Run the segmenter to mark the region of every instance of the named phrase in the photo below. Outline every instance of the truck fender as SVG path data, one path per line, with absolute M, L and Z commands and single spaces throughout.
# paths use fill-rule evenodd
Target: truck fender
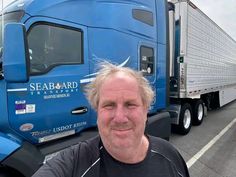
M 0 150 L 1 148 L 0 155 L 0 161 L 1 161 L 6 158 L 10 154 L 20 147 L 20 143 L 18 143 L 18 142 L 11 139 L 6 135 L 2 133 L 0 133 Z
M 19 148 L 14 152 L 2 161 L 1 164 L 5 166 L 9 167 L 16 170 L 20 173 L 24 175 L 26 177 L 31 177 L 43 163 L 44 159 L 44 155 L 33 145 L 27 142 L 23 142 L 21 147 Z

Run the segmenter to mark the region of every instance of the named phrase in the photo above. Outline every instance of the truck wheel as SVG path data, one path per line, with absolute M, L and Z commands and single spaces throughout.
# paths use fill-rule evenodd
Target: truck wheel
M 202 100 L 198 100 L 198 102 L 197 100 L 193 106 L 193 125 L 200 125 L 202 123 L 204 116 L 204 104 Z
M 177 125 L 173 125 L 173 128 L 174 132 L 178 133 L 179 134 L 184 135 L 188 134 L 191 128 L 192 124 L 192 111 L 191 107 L 189 103 L 186 103 L 182 105 L 181 108 L 179 116 L 179 124 Z

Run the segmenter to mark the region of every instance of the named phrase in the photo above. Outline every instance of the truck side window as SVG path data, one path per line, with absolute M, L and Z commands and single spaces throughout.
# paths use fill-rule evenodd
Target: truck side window
M 138 9 L 133 9 L 132 11 L 132 15 L 134 19 L 135 19 L 151 26 L 153 26 L 154 25 L 153 14 L 152 12 L 144 10 Z
M 152 75 L 154 72 L 154 49 L 150 47 L 142 46 L 140 48 L 140 71 L 142 71 L 144 76 Z
M 63 26 L 48 24 L 50 23 L 43 23 L 41 24 L 39 23 L 34 25 L 30 30 L 28 36 L 28 40 L 30 60 L 30 68 L 31 74 L 41 74 L 47 72 L 54 67 L 58 65 L 73 64 L 83 64 L 83 52 L 82 37 L 82 33 L 80 30 L 72 28 L 67 28 Z

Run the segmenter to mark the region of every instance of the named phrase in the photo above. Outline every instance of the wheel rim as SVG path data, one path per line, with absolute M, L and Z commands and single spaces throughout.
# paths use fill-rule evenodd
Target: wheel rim
M 191 115 L 190 110 L 187 109 L 184 114 L 184 128 L 187 129 L 189 128 L 191 121 Z
M 198 109 L 198 119 L 200 122 L 203 118 L 204 111 L 203 110 L 203 105 L 201 104 L 199 104 Z

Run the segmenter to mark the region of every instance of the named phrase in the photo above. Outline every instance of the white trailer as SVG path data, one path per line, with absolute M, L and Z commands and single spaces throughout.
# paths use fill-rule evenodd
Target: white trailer
M 204 115 L 206 115 L 207 108 L 209 109 L 222 106 L 236 99 L 236 41 L 232 38 L 213 21 L 192 3 L 188 0 L 171 0 L 175 8 L 175 13 L 171 11 L 174 16 L 172 22 L 172 18 L 170 15 L 170 33 L 174 32 L 176 33 L 170 35 L 170 48 L 175 45 L 175 49 L 169 49 L 173 52 L 169 55 L 174 57 L 170 59 L 170 90 L 171 102 L 170 111 L 173 117 L 172 122 L 176 131 L 182 134 L 188 134 L 192 124 L 199 125 L 202 123 Z

